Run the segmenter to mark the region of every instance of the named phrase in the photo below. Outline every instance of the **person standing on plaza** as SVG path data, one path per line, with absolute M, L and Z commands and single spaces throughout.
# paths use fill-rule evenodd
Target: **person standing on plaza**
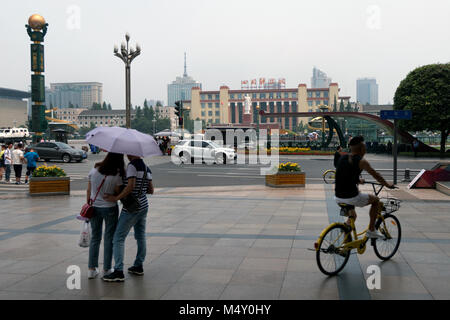
M 132 267 L 128 268 L 129 273 L 137 275 L 144 275 L 143 265 L 146 255 L 146 221 L 148 209 L 148 200 L 146 194 L 153 194 L 154 188 L 153 188 L 151 171 L 140 157 L 128 155 L 129 163 L 127 167 L 126 178 L 123 183 L 127 186 L 118 196 L 110 195 L 105 196 L 105 200 L 116 202 L 131 193 L 138 199 L 139 204 L 137 210 L 129 213 L 125 207 L 122 210 L 114 237 L 113 244 L 113 251 L 115 263 L 114 272 L 108 275 L 105 275 L 102 279 L 107 282 L 123 282 L 125 279 L 123 271 L 124 247 L 125 240 L 132 227 L 134 230 L 134 236 L 137 242 L 137 253 L 136 258 Z
M 25 179 L 25 184 L 27 184 L 29 179 L 29 178 L 35 170 L 37 166 L 36 161 L 40 160 L 39 155 L 35 152 L 33 148 L 30 148 L 28 152 L 26 154 L 25 152 L 24 158 L 26 159 L 27 163 L 27 169 Z
M 22 150 L 23 145 L 22 144 L 18 144 L 16 148 L 12 153 L 12 162 L 15 174 L 16 182 L 15 184 L 18 185 L 20 184 L 21 174 L 22 174 L 22 170 L 24 159 L 24 154 Z
M 89 248 L 88 277 L 90 279 L 96 278 L 99 273 L 98 268 L 98 261 L 100 245 L 102 236 L 103 220 L 105 221 L 104 246 L 104 276 L 112 272 L 111 268 L 113 252 L 113 237 L 117 226 L 119 211 L 117 201 L 113 202 L 105 200 L 105 194 L 119 193 L 122 180 L 125 175 L 125 166 L 123 154 L 113 153 L 109 152 L 102 162 L 96 163 L 94 167 L 88 174 L 87 203 L 91 202 L 94 209 L 93 215 L 89 220 L 91 226 L 92 234 Z
M 414 151 L 414 157 L 417 157 L 417 153 L 419 148 L 419 142 L 417 138 L 415 138 L 412 143 L 413 153 Z
M 4 145 L 1 146 L 0 157 L 0 181 L 3 179 L 3 175 L 5 170 L 5 159 L 4 154 L 6 150 L 6 146 Z
M 13 146 L 11 142 L 6 149 L 4 153 L 5 169 L 5 180 L 6 182 L 10 182 L 10 178 L 12 161 L 12 148 Z

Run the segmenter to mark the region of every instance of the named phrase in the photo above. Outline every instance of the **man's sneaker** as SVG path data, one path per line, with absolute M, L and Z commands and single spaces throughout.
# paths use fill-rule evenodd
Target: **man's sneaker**
M 102 279 L 103 281 L 110 282 L 124 282 L 125 278 L 122 270 L 114 270 L 113 272 L 108 275 L 103 276 Z
M 98 269 L 96 268 L 93 270 L 89 269 L 88 272 L 88 279 L 93 279 L 97 277 L 99 273 Z
M 379 232 L 375 230 L 376 231 L 372 231 L 368 230 L 366 233 L 366 236 L 371 239 L 383 239 L 386 237 L 380 233 Z
M 113 273 L 114 271 L 114 270 L 112 267 L 110 270 L 106 271 L 103 272 L 103 276 L 109 275 Z
M 133 266 L 129 268 L 128 267 L 128 271 L 130 274 L 139 275 L 143 275 L 144 273 L 143 267 L 142 266 L 136 267 L 137 266 Z

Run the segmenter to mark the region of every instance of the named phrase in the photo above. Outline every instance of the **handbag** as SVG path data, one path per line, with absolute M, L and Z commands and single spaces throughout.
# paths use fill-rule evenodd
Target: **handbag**
M 142 194 L 142 190 L 144 182 L 145 181 L 147 180 L 147 167 L 145 167 L 144 176 L 137 196 L 132 193 L 132 192 L 125 197 L 121 199 L 120 200 L 123 205 L 123 206 L 127 212 L 132 213 L 137 211 L 139 207 L 139 198 Z M 125 185 L 121 187 L 121 192 L 125 189 Z
M 79 246 L 85 248 L 90 246 L 91 234 L 91 230 L 90 223 L 87 221 L 86 220 L 83 224 L 81 229 L 79 243 L 78 241 Z
M 78 217 L 76 217 L 80 220 L 89 220 L 92 216 L 94 212 L 93 204 L 96 200 L 101 188 L 103 185 L 105 181 L 107 176 L 105 176 L 97 191 L 96 195 L 93 201 L 91 198 L 86 204 L 83 205 L 83 206 Z

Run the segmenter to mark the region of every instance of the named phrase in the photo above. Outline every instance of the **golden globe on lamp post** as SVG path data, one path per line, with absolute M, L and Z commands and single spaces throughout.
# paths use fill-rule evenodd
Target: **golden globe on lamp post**
M 42 30 L 46 23 L 44 18 L 40 15 L 38 14 L 34 14 L 29 17 L 28 22 L 29 26 L 34 30 Z

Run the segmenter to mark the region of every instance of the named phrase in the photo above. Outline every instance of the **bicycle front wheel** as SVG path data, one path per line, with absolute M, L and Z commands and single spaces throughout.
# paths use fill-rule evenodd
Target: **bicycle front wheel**
M 335 182 L 335 176 L 336 172 L 333 170 L 327 170 L 323 175 L 323 179 L 326 184 L 334 184 Z
M 318 245 L 318 249 L 316 252 L 316 258 L 318 266 L 321 272 L 327 275 L 332 276 L 338 274 L 345 266 L 350 256 L 350 250 L 345 251 L 343 250 L 344 240 L 346 236 L 346 230 L 344 226 L 340 225 L 335 225 L 328 230 L 321 241 Z
M 386 237 L 383 239 L 377 239 L 375 242 L 374 247 L 375 255 L 382 260 L 388 260 L 394 256 L 398 249 L 400 244 L 401 238 L 401 226 L 398 218 L 393 215 L 388 214 L 384 216 L 384 222 L 381 218 L 377 220 L 375 227 L 379 232 Z

